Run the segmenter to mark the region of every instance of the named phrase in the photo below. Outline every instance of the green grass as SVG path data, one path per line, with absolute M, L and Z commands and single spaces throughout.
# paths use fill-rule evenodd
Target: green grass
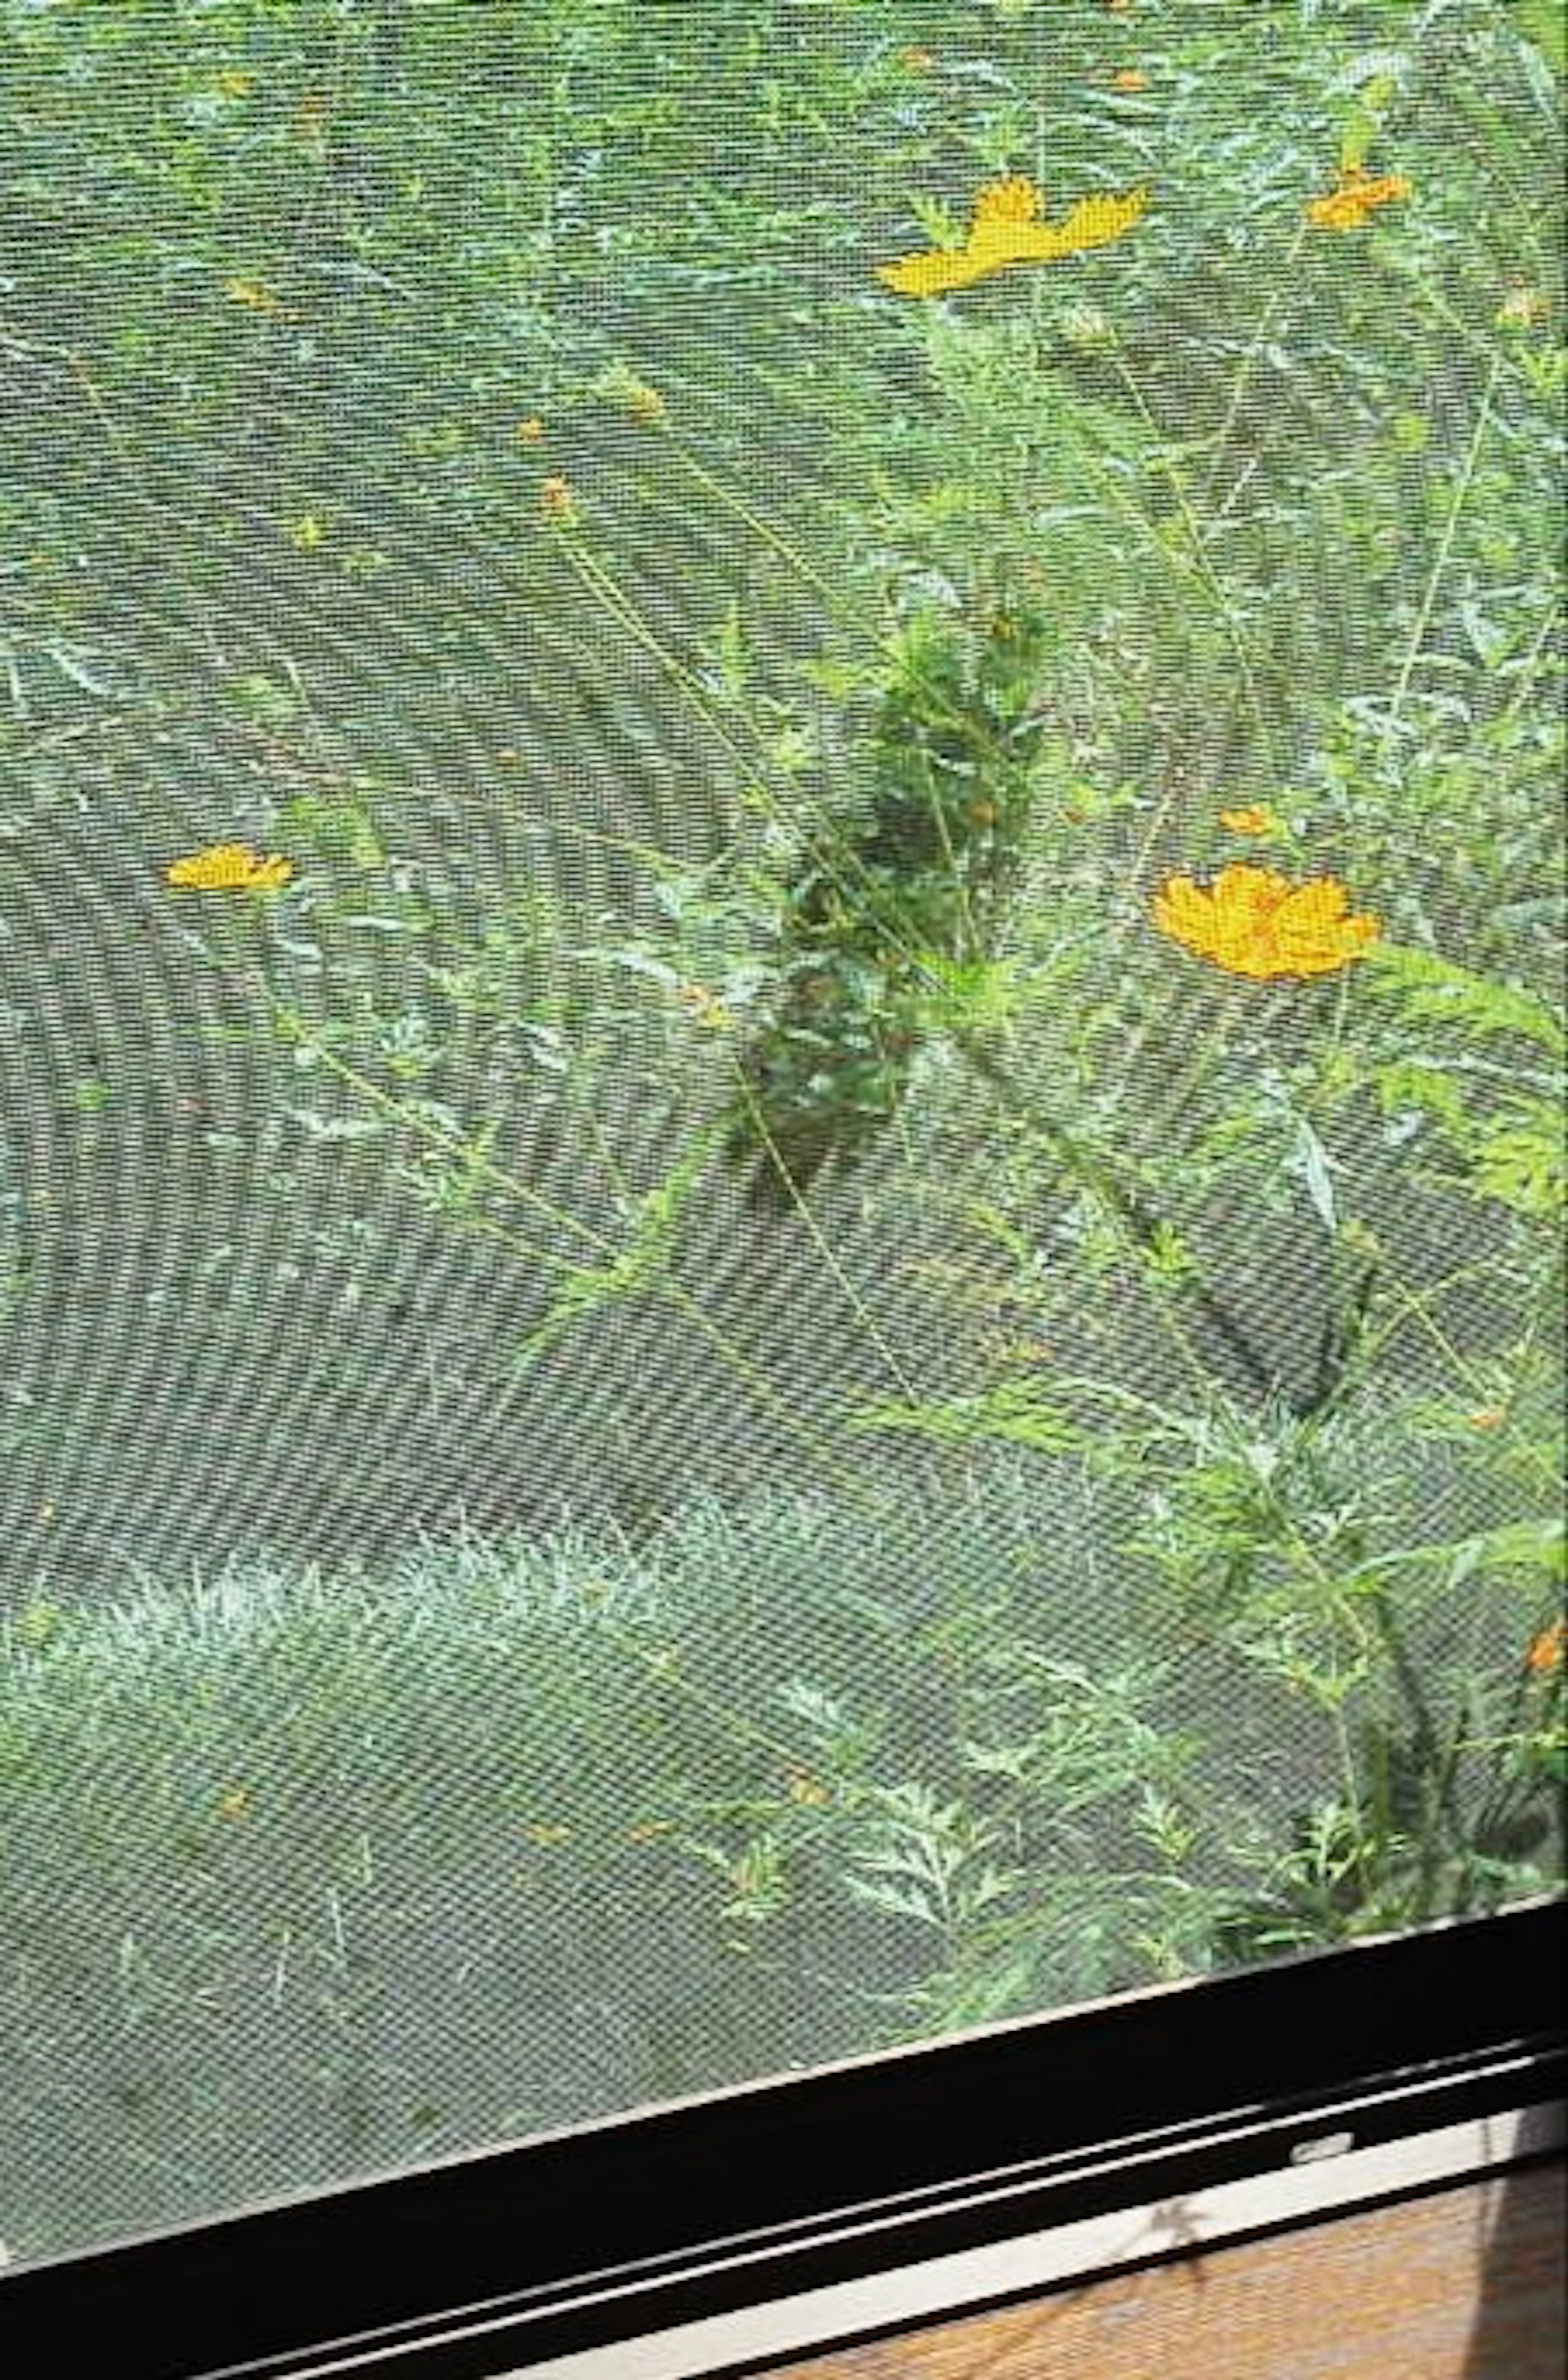
M 1000 1455 L 875 1526 L 820 1498 L 695 1508 L 638 1548 L 612 1529 L 413 1550 L 382 1574 L 294 1572 L 256 1560 L 69 1608 L 34 1599 L 5 1620 L 0 1694 L 0 2047 L 6 2068 L 6 2163 L 27 2185 L 5 2223 L 14 2250 L 36 2255 L 772 2072 L 1546 1886 L 1550 1861 L 1550 1681 L 1505 1698 L 1530 1621 L 1550 1609 L 1550 1543 L 1467 1541 L 1394 1567 L 1407 1659 L 1423 1683 L 1416 1713 L 1354 1587 L 1314 1600 L 1282 1571 L 1173 1571 L 1180 1512 L 1161 1542 L 1138 1544 L 1139 1496 L 1089 1462 Z M 1195 1547 L 1258 1537 L 1218 1447 L 1178 1476 Z M 1388 1500 L 1413 1485 L 1344 1447 Z M 1442 1765 L 1453 1808 L 1412 1806 Z M 1411 1745 L 1413 1719 L 1434 1715 L 1440 1740 Z

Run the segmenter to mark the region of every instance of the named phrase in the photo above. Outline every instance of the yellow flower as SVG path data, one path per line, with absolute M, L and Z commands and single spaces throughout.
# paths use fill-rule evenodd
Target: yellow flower
M 246 844 L 235 843 L 210 846 L 200 853 L 171 863 L 164 874 L 169 886 L 206 890 L 275 890 L 286 883 L 293 874 L 293 864 L 286 857 L 274 855 L 263 860 Z
M 880 279 L 899 294 L 913 297 L 930 297 L 970 285 L 985 276 L 994 267 L 973 260 L 966 249 L 924 251 L 876 268 Z
M 910 45 L 899 52 L 897 63 L 907 72 L 915 74 L 928 74 L 934 70 L 936 63 L 935 55 L 930 49 L 922 45 Z
M 295 310 L 286 307 L 270 285 L 246 276 L 235 276 L 225 281 L 223 293 L 233 303 L 240 305 L 272 319 L 295 319 Z
M 1140 92 L 1148 90 L 1149 86 L 1149 77 L 1137 69 L 1124 69 L 1113 74 L 1111 79 L 1112 88 L 1123 92 Z
M 975 200 L 967 237 L 959 249 L 927 250 L 876 268 L 881 280 L 900 294 L 923 298 L 968 285 L 994 272 L 1019 263 L 1053 261 L 1107 244 L 1120 237 L 1142 217 L 1149 201 L 1147 187 L 1122 194 L 1095 193 L 1078 201 L 1058 225 L 1039 220 L 1040 195 L 1026 176 L 1010 175 L 983 187 Z
M 249 1806 L 250 1794 L 244 1786 L 236 1786 L 226 1791 L 222 1796 L 219 1805 L 220 1815 L 226 1820 L 237 1820 L 245 1815 Z
M 325 540 L 326 530 L 320 518 L 312 514 L 308 514 L 290 526 L 288 533 L 292 543 L 301 552 L 310 552 L 317 551 Z
M 1040 195 L 1037 188 L 1026 175 L 1007 175 L 981 187 L 972 207 L 972 227 L 1006 224 L 1019 225 L 1033 222 L 1039 214 Z
M 591 385 L 593 395 L 624 409 L 636 420 L 646 426 L 662 425 L 667 416 L 666 403 L 662 394 L 625 363 L 616 362 L 602 372 Z
M 1263 836 L 1274 831 L 1278 823 L 1273 812 L 1267 805 L 1255 804 L 1222 810 L 1220 814 L 1221 822 L 1229 832 L 1250 836 Z
M 1568 1647 L 1568 1623 L 1560 1618 L 1549 1627 L 1539 1632 L 1532 1641 L 1527 1651 L 1526 1662 L 1529 1669 L 1538 1673 L 1550 1674 L 1562 1669 Z
M 1406 176 L 1396 175 L 1370 177 L 1362 167 L 1341 169 L 1336 191 L 1310 201 L 1305 211 L 1308 220 L 1320 228 L 1338 231 L 1362 228 L 1374 211 L 1393 201 L 1404 200 L 1412 194 L 1413 186 Z
M 248 96 L 258 79 L 255 70 L 224 68 L 216 71 L 213 77 L 213 86 L 223 96 L 233 98 L 242 98 Z
M 569 1840 L 572 1832 L 570 1827 L 555 1824 L 538 1823 L 525 1825 L 522 1830 L 525 1837 L 529 1842 L 541 1847 L 555 1847 Z
M 1295 886 L 1271 870 L 1237 863 L 1224 868 L 1212 887 L 1206 888 L 1183 876 L 1170 880 L 1156 897 L 1152 914 L 1158 929 L 1227 972 L 1257 980 L 1337 973 L 1380 936 L 1380 921 L 1373 916 L 1350 916 L 1346 888 L 1331 876 Z
M 541 484 L 540 494 L 541 507 L 547 518 L 565 527 L 576 527 L 578 521 L 578 515 L 574 495 L 568 481 L 564 476 L 554 475 L 544 480 Z
M 659 391 L 645 383 L 639 383 L 629 395 L 627 400 L 628 409 L 635 419 L 646 426 L 656 426 L 663 423 L 667 416 L 666 402 Z
M 705 986 L 693 982 L 685 982 L 677 988 L 677 996 L 691 1012 L 696 1021 L 706 1026 L 722 1029 L 732 1022 L 731 1014 L 720 998 Z
M 530 443 L 541 443 L 545 435 L 545 426 L 541 419 L 531 415 L 517 424 L 517 435 L 521 441 Z

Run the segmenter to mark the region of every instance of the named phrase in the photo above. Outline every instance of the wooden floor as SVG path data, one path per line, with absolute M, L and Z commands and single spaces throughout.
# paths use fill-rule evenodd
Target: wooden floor
M 1553 2163 L 1348 2216 L 1282 2235 L 1055 2293 L 1015 2307 L 775 2367 L 767 2380 L 1562 2380 L 1567 2367 L 1564 2283 L 1565 2167 Z

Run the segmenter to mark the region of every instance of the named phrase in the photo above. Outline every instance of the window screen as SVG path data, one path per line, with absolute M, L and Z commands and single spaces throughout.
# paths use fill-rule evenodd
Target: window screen
M 1540 1893 L 1562 1867 L 1560 700 L 1560 13 L 1545 0 L 0 0 L 0 2233 L 21 2263 L 840 2059 Z

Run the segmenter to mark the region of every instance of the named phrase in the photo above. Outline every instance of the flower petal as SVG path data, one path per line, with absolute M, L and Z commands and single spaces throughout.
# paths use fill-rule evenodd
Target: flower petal
M 989 262 L 976 260 L 967 249 L 931 250 L 915 254 L 876 268 L 879 278 L 899 294 L 918 297 L 932 296 L 973 283 L 993 268 Z
M 1007 222 L 1015 225 L 1032 222 L 1040 212 L 1040 195 L 1036 186 L 1026 176 L 1005 176 L 981 188 L 973 203 L 971 235 L 983 225 Z

